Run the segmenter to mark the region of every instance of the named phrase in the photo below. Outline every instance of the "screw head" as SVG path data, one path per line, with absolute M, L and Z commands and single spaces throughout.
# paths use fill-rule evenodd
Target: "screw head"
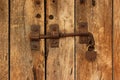
M 49 15 L 49 19 L 54 19 L 54 16 L 53 15 Z
M 36 16 L 36 18 L 41 18 L 41 15 L 38 13 Z

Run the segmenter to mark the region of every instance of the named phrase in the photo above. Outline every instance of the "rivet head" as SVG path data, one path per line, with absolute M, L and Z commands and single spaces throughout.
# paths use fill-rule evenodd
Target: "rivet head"
M 40 5 L 40 1 L 38 0 L 36 0 L 35 3 L 35 4 Z
M 87 51 L 85 54 L 85 58 L 90 62 L 94 62 L 96 60 L 97 56 L 97 52 L 95 51 Z
M 54 16 L 53 15 L 49 15 L 49 19 L 54 19 Z
M 42 15 L 38 14 L 37 13 L 36 18 L 41 18 L 41 16 Z
M 82 5 L 85 1 L 86 0 L 80 0 L 80 2 Z
M 96 4 L 95 0 L 92 0 L 92 5 L 95 6 Z
M 53 0 L 53 3 L 55 3 L 55 0 Z

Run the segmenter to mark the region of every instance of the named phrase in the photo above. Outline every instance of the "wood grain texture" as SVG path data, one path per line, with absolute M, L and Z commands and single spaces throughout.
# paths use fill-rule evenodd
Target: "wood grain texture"
M 46 75 L 47 79 L 45 80 L 74 80 L 74 38 L 70 38 L 66 37 L 68 38 L 59 39 L 59 47 L 57 48 L 51 48 L 50 45 L 50 40 L 47 40 L 47 66 L 46 64 L 47 68 L 47 77 Z M 59 24 L 59 28 L 62 33 L 67 33 L 74 32 L 74 0 L 47 0 L 47 11 L 46 9 L 47 15 L 47 32 L 49 32 L 49 26 L 52 24 Z M 49 16 L 52 15 L 53 15 L 53 19 Z
M 113 61 L 114 66 L 113 64 L 114 74 L 113 72 L 114 76 L 114 80 L 120 80 L 120 10 L 118 6 L 120 5 L 120 1 L 118 0 L 114 0 L 114 10 L 113 15 L 114 13 L 114 19 L 113 17 L 114 25 L 113 23 L 114 28 L 113 31 L 114 29 L 113 33 L 114 31 L 113 35 L 114 33 L 113 37 L 114 35 L 113 39 L 114 43 L 113 49 L 114 47 L 114 58 L 113 59 L 114 63 Z
M 0 0 L 0 80 L 8 80 L 8 0 Z
M 44 42 L 42 39 L 40 42 L 40 50 L 38 51 L 31 51 L 30 42 L 29 33 L 30 35 L 31 25 L 40 25 L 40 33 L 44 34 L 44 0 L 11 0 L 11 43 L 11 53 L 10 57 L 11 57 L 10 63 L 11 76 L 10 74 L 11 80 L 44 80 Z
M 96 1 L 96 5 L 94 6 L 92 6 L 92 0 L 86 0 L 85 4 L 80 4 L 80 0 L 76 0 L 76 28 L 78 27 L 78 23 L 83 21 L 87 21 L 88 22 L 89 32 L 93 33 L 93 34 L 95 41 L 95 51 L 97 51 L 97 60 L 96 58 L 95 62 L 88 62 L 85 57 L 85 53 L 87 50 L 87 48 L 85 44 L 79 44 L 79 38 L 76 38 L 76 71 L 77 71 L 76 75 L 76 79 L 79 80 L 112 80 L 112 0 L 94 0 Z M 87 17 L 85 18 L 80 16 L 82 16 L 83 15 Z M 82 14 L 83 11 L 86 14 Z

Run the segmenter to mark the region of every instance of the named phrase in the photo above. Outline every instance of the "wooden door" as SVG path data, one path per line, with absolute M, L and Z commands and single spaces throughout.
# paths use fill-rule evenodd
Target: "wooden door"
M 119 43 L 120 45 L 119 36 L 120 32 L 119 23 L 119 8 L 120 0 L 10 0 L 10 10 L 9 14 L 10 14 L 9 19 L 8 17 L 8 2 L 5 0 L 1 0 L 0 5 L 0 23 L 1 27 L 0 34 L 1 34 L 0 39 L 0 44 L 3 46 L 0 46 L 0 80 L 7 80 L 8 78 L 7 74 L 8 69 L 7 64 L 8 66 L 8 50 L 10 49 L 10 76 L 10 80 L 120 80 L 119 73 L 120 75 L 119 54 Z M 40 48 L 36 50 L 32 50 L 30 36 L 31 30 L 31 26 L 38 26 L 40 30 L 39 34 L 48 35 L 51 29 L 51 25 L 58 25 L 60 32 L 65 34 L 70 33 L 74 33 L 79 31 L 79 25 L 82 21 L 88 24 L 87 30 L 92 33 L 95 43 L 95 50 L 97 53 L 97 58 L 93 62 L 86 60 L 86 51 L 88 50 L 88 46 L 85 44 L 81 44 L 79 40 L 83 37 L 70 37 L 60 38 L 55 42 L 57 39 L 41 39 L 37 42 L 38 46 L 33 46 Z M 8 19 L 10 20 L 10 44 L 8 47 Z M 51 47 L 52 42 L 51 40 L 55 43 L 60 43 L 55 47 Z

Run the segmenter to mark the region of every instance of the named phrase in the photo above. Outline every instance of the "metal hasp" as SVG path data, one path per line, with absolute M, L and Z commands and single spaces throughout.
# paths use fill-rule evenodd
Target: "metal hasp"
M 40 48 L 40 40 L 43 39 L 50 39 L 50 44 L 51 48 L 54 48 L 59 47 L 59 39 L 61 38 L 68 37 L 72 37 L 79 36 L 79 43 L 82 44 L 86 44 L 88 48 L 88 50 L 86 52 L 86 59 L 89 61 L 94 61 L 96 58 L 96 52 L 94 51 L 95 47 L 94 48 L 95 44 L 94 38 L 92 34 L 93 33 L 88 32 L 88 23 L 86 22 L 81 22 L 80 24 L 79 22 L 78 31 L 79 32 L 71 33 L 61 33 L 59 30 L 59 25 L 57 24 L 53 24 L 49 26 L 49 31 L 46 35 L 40 34 L 40 26 L 38 25 L 32 25 L 31 28 L 30 38 L 31 44 L 31 50 L 39 50 Z
M 94 45 L 95 44 L 94 39 L 92 33 L 88 32 L 88 24 L 85 22 L 81 22 L 79 25 L 78 29 L 79 28 L 78 30 L 80 31 L 73 33 L 61 33 L 59 30 L 59 25 L 58 24 L 54 24 L 50 25 L 50 27 L 48 28 L 50 28 L 48 33 L 47 34 L 47 35 L 40 34 L 40 26 L 38 25 L 32 25 L 31 28 L 30 39 L 32 42 L 37 41 L 37 42 L 41 39 L 51 39 L 51 42 L 52 44 L 57 43 L 53 46 L 50 47 L 58 47 L 58 45 L 57 45 L 59 41 L 60 38 L 68 37 L 72 37 L 79 36 L 80 37 L 79 42 L 80 40 L 80 44 L 88 44 L 86 45 L 93 44 Z

